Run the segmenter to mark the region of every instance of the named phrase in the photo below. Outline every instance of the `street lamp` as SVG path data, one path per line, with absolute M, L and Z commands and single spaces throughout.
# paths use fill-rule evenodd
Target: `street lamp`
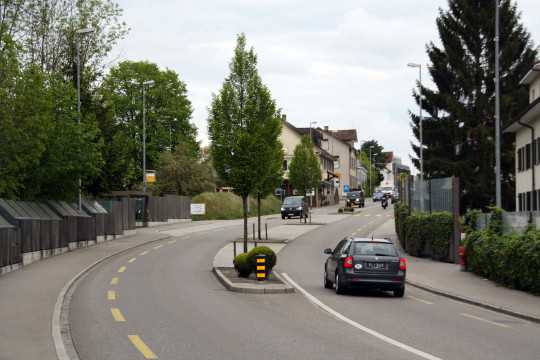
M 424 206 L 424 197 L 423 174 L 423 132 L 422 125 L 423 121 L 422 114 L 422 90 L 421 69 L 421 65 L 416 63 L 408 63 L 407 66 L 412 67 L 419 67 L 419 100 L 420 98 L 419 105 L 419 109 L 420 131 L 420 211 L 423 212 Z
M 312 124 L 317 124 L 317 121 L 314 121 L 310 122 L 310 138 L 313 142 L 312 138 L 312 134 L 311 127 Z
M 146 178 L 146 160 L 145 147 L 146 139 L 145 118 L 145 85 L 149 86 L 154 85 L 154 81 L 152 80 L 148 80 L 150 81 L 145 81 L 142 83 L 143 97 L 143 191 L 146 192 L 146 187 L 147 183 Z
M 370 195 L 372 194 L 371 181 L 372 174 L 371 157 L 371 149 L 375 146 L 370 146 L 369 149 L 369 159 L 370 163 L 369 170 L 369 185 Z
M 77 124 L 79 128 L 80 122 L 80 104 L 81 106 L 80 97 L 80 58 L 79 51 L 80 35 L 92 33 L 95 31 L 93 28 L 87 28 L 83 29 L 76 30 L 76 38 L 77 72 Z M 79 175 L 78 182 L 79 191 L 78 194 L 78 210 L 81 211 L 82 207 L 82 192 L 81 194 L 82 184 L 81 178 Z M 80 136 L 79 138 L 79 158 L 80 156 Z

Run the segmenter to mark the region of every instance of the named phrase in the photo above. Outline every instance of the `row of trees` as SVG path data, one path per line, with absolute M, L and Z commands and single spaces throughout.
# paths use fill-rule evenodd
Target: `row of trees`
M 461 208 L 485 209 L 495 204 L 495 122 L 507 123 L 528 105 L 528 90 L 519 85 L 519 81 L 530 69 L 538 53 L 528 33 L 521 23 L 516 4 L 509 0 L 500 0 L 500 100 L 501 119 L 495 119 L 495 0 L 448 0 L 449 10 L 441 10 L 436 21 L 441 43 L 440 47 L 431 42 L 426 47 L 430 62 L 428 70 L 436 89 L 422 87 L 420 99 L 418 90 L 412 91 L 417 103 L 421 103 L 424 112 L 423 123 L 423 141 L 424 175 L 425 179 L 458 176 L 461 182 Z M 509 210 L 515 209 L 514 134 L 501 134 L 501 169 L 502 207 Z M 415 111 L 410 113 L 412 120 L 411 126 L 415 137 L 420 139 L 420 120 Z M 420 147 L 410 143 L 417 156 L 411 160 L 419 170 Z
M 0 197 L 31 201 L 54 199 L 73 201 L 79 192 L 78 179 L 82 178 L 83 192 L 92 196 L 119 189 L 140 189 L 142 180 L 142 147 L 143 123 L 142 82 L 153 79 L 155 85 L 146 91 L 146 156 L 148 169 L 163 169 L 163 176 L 173 183 L 189 168 L 200 176 L 200 181 L 176 182 L 177 188 L 161 181 L 155 192 L 183 193 L 191 194 L 214 188 L 212 171 L 203 159 L 196 141 L 196 127 L 191 123 L 192 107 L 188 99 L 186 86 L 173 70 L 160 70 L 155 63 L 124 61 L 111 68 L 113 45 L 128 32 L 128 27 L 119 19 L 123 11 L 111 0 L 61 0 L 52 2 L 35 0 L 1 0 L 0 5 L 0 144 Z M 81 106 L 81 124 L 77 126 L 77 36 L 79 37 Z M 77 35 L 77 29 L 93 28 L 93 33 Z

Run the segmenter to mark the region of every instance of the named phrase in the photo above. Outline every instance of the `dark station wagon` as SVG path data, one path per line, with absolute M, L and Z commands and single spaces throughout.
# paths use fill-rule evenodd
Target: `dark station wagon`
M 397 247 L 390 239 L 377 239 L 346 237 L 338 243 L 334 250 L 328 248 L 323 252 L 330 255 L 326 261 L 324 271 L 324 288 L 332 288 L 335 283 L 336 294 L 344 294 L 348 288 L 356 288 L 377 289 L 385 291 L 393 291 L 395 297 L 403 297 L 405 288 L 406 264 Z

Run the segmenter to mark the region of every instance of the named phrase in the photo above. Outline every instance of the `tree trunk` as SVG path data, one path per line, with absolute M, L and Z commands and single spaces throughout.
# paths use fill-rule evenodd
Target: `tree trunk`
M 247 208 L 248 194 L 243 194 L 242 197 L 243 202 L 244 222 L 244 232 L 243 237 L 244 253 L 248 253 L 247 246 L 248 226 L 248 213 Z
M 258 207 L 258 240 L 261 240 L 261 198 L 259 197 L 257 197 Z

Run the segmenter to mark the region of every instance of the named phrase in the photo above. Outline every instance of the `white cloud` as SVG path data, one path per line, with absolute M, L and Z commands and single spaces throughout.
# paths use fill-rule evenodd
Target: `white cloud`
M 333 129 L 356 129 L 360 140 L 374 139 L 409 165 L 410 143 L 413 139 L 408 111 L 417 113 L 418 107 L 411 95 L 418 78 L 418 69 L 407 68 L 406 63 L 413 62 L 422 64 L 422 80 L 424 85 L 430 85 L 426 67 L 428 60 L 424 47 L 431 41 L 438 44 L 438 34 L 435 24 L 440 8 L 447 9 L 447 0 L 391 0 L 383 1 L 361 0 L 342 0 L 335 2 L 319 0 L 181 0 L 119 0 L 119 6 L 124 9 L 124 18 L 132 31 L 117 49 L 123 48 L 125 58 L 133 61 L 146 60 L 157 63 L 159 67 L 173 69 L 186 84 L 194 108 L 193 121 L 199 129 L 199 138 L 206 143 L 207 111 L 212 93 L 217 93 L 229 71 L 228 65 L 232 57 L 238 33 L 246 33 L 248 47 L 253 47 L 258 57 L 259 72 L 277 103 L 290 122 L 299 127 L 308 127 L 310 121 L 316 121 L 319 127 L 328 126 Z M 540 9 L 537 5 L 538 0 L 519 0 L 518 10 L 522 11 L 522 22 L 531 34 L 535 44 L 540 45 Z

